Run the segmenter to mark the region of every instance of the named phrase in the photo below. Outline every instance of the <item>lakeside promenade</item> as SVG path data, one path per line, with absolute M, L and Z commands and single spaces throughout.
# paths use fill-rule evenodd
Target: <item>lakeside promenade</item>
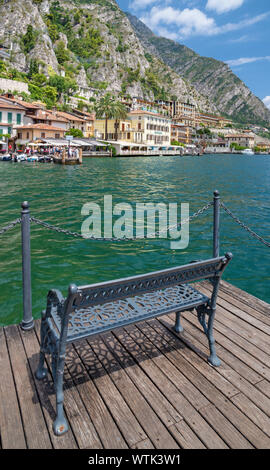
M 215 332 L 218 353 L 223 363 L 219 368 L 211 368 L 206 361 L 208 350 L 206 338 L 198 324 L 195 314 L 183 313 L 184 334 L 178 335 L 171 330 L 175 320 L 172 315 L 141 323 L 89 340 L 85 348 L 85 340 L 68 348 L 65 375 L 65 409 L 71 431 L 60 437 L 55 437 L 51 425 L 55 415 L 54 391 L 51 372 L 46 383 L 40 383 L 34 377 L 39 355 L 39 321 L 35 321 L 35 330 L 23 331 L 15 324 L 0 329 L 0 440 L 2 449 L 26 448 L 31 449 L 103 449 L 172 449 L 185 448 L 190 449 L 253 448 L 262 449 L 270 447 L 270 363 L 269 355 L 270 321 L 270 305 L 222 280 L 218 298 Z M 208 295 L 209 287 L 204 281 L 199 288 Z

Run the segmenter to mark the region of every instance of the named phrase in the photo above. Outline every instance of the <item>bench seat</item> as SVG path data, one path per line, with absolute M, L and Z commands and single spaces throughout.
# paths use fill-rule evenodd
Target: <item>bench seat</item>
M 233 256 L 229 252 L 223 256 L 150 273 L 78 287 L 71 283 L 66 299 L 58 290 L 53 290 L 48 293 L 46 311 L 42 311 L 40 357 L 36 377 L 40 380 L 45 378 L 48 372 L 45 366 L 45 355 L 50 353 L 56 396 L 57 416 L 54 422 L 53 428 L 56 435 L 63 435 L 68 429 L 68 424 L 65 418 L 63 408 L 64 394 L 63 390 L 66 347 L 67 343 L 109 331 L 134 323 L 172 313 L 176 314 L 174 331 L 178 333 L 183 331 L 180 320 L 182 311 L 196 309 L 199 321 L 208 339 L 210 351 L 208 362 L 213 366 L 218 367 L 221 363 L 216 353 L 213 326 L 216 310 L 216 302 L 221 275 Z M 205 279 L 209 280 L 212 285 L 212 292 L 209 298 L 200 292 L 190 284 Z
M 70 313 L 69 318 L 67 337 L 67 342 L 71 342 L 76 340 L 82 338 L 97 334 L 127 325 L 171 313 L 192 309 L 209 302 L 209 298 L 190 285 L 184 284 L 124 299 L 118 300 L 100 305 L 96 305 L 85 308 L 76 308 Z M 60 339 L 61 327 L 61 317 L 56 306 L 52 308 L 51 313 L 55 326 L 55 333 Z

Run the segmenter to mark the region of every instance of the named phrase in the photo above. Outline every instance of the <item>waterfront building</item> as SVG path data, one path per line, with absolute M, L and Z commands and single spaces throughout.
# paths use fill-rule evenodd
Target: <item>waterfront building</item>
M 69 127 L 68 125 L 69 123 L 68 119 L 65 118 L 59 115 L 56 111 L 52 111 L 41 109 L 37 109 L 34 114 L 26 114 L 24 122 L 25 125 L 32 124 L 46 124 L 57 127 L 61 127 L 64 131 L 67 131 Z
M 195 120 L 196 126 L 200 126 L 200 124 L 202 124 L 210 128 L 225 128 L 226 126 L 230 126 L 232 125 L 232 121 L 221 116 L 214 115 L 206 113 L 201 112 L 197 112 L 196 115 Z
M 167 146 L 170 144 L 171 136 L 171 120 L 169 117 L 153 112 L 142 110 L 133 110 L 128 115 L 128 119 L 130 120 L 133 133 L 133 138 L 134 143 L 143 143 L 147 145 L 158 146 Z
M 30 142 L 41 139 L 48 139 L 52 138 L 55 139 L 59 139 L 64 138 L 65 132 L 63 128 L 41 123 L 33 124 L 29 124 L 27 125 L 16 126 L 17 133 L 17 137 L 16 144 L 17 148 L 21 146 L 26 146 Z
M 173 120 L 171 126 L 171 141 L 176 141 L 180 143 L 187 144 L 191 144 L 192 142 L 192 127 L 186 125 L 177 121 Z
M 253 148 L 255 143 L 255 136 L 248 133 L 239 133 L 237 134 L 228 134 L 224 135 L 224 139 L 225 141 L 228 145 L 229 146 L 233 143 L 235 143 L 246 148 Z
M 127 119 L 123 120 L 109 119 L 107 122 L 107 139 L 112 141 L 116 140 L 132 142 L 134 141 L 133 135 L 133 131 L 131 127 L 131 121 Z M 95 138 L 103 140 L 106 138 L 105 132 L 106 123 L 105 119 L 96 119 L 94 123 L 94 134 Z
M 23 123 L 24 117 L 26 112 L 26 108 L 16 103 L 11 102 L 4 99 L 4 98 L 0 97 L 0 140 L 2 140 L 2 136 L 9 134 L 9 145 L 12 149 L 14 145 L 14 141 L 16 137 L 16 131 L 15 126 Z
M 82 116 L 80 117 L 78 116 L 73 113 L 69 112 L 57 111 L 56 114 L 59 117 L 65 118 L 67 121 L 67 132 L 71 129 L 76 129 L 81 130 L 84 136 L 86 136 L 87 130 L 87 119 L 84 119 L 86 118 Z
M 82 110 L 74 109 L 73 108 L 72 113 L 75 115 L 84 119 L 86 128 L 85 131 L 84 137 L 86 138 L 90 138 L 94 137 L 94 133 L 95 127 L 94 128 L 96 116 L 94 112 L 92 113 L 87 112 Z

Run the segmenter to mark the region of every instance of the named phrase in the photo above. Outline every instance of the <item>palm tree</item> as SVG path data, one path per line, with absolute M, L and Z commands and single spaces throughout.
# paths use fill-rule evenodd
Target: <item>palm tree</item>
M 116 100 L 114 96 L 111 95 L 111 93 L 107 93 L 102 97 L 100 98 L 99 102 L 95 105 L 96 116 L 99 120 L 105 117 L 105 140 L 108 140 L 108 120 L 111 119 L 116 118 L 117 122 L 120 119 L 125 119 L 127 114 L 126 108 L 120 101 Z M 117 130 L 116 133 L 117 135 Z
M 119 121 L 121 120 L 125 120 L 127 116 L 127 110 L 124 104 L 119 101 L 115 101 L 114 104 L 114 116 L 113 116 L 115 119 L 115 141 L 119 140 L 118 139 L 118 135 Z

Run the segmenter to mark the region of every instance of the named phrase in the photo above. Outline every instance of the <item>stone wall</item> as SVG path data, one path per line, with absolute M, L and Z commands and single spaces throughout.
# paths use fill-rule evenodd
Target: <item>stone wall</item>
M 24 92 L 29 94 L 28 84 L 23 82 L 2 78 L 0 78 L 0 90 L 5 92 L 9 92 L 9 91 L 13 92 L 17 91 L 20 92 Z

